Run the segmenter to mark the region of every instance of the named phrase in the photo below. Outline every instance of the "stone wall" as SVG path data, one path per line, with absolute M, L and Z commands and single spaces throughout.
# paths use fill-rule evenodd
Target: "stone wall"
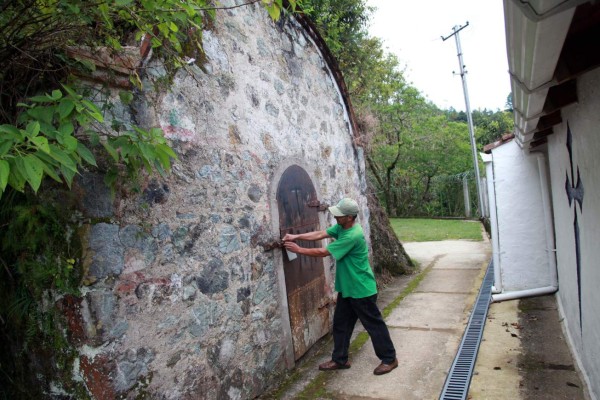
M 161 126 L 179 157 L 167 179 L 147 179 L 140 194 L 117 195 L 114 200 L 102 185 L 100 176 L 88 175 L 78 182 L 87 215 L 97 222 L 83 228 L 89 272 L 81 298 L 65 297 L 62 302 L 70 324 L 70 338 L 81 354 L 74 366 L 74 378 L 83 380 L 94 398 L 133 397 L 144 392 L 151 398 L 178 399 L 241 399 L 257 397 L 287 368 L 293 366 L 286 302 L 282 295 L 282 256 L 279 250 L 265 252 L 260 244 L 279 237 L 275 191 L 283 167 L 294 164 L 302 166 L 312 179 L 321 202 L 333 204 L 346 195 L 357 199 L 363 211 L 359 220 L 369 235 L 363 151 L 355 146 L 348 111 L 330 68 L 316 45 L 294 19 L 286 19 L 283 24 L 272 22 L 264 9 L 254 5 L 218 12 L 214 25 L 202 35 L 207 60 L 189 65 L 170 77 L 158 59 L 150 60 L 143 76 L 143 90 L 138 93 L 132 109 L 112 110 L 124 118 L 146 127 Z M 325 267 L 330 295 L 335 265 L 326 258 Z M 320 213 L 322 229 L 334 221 L 327 213 Z

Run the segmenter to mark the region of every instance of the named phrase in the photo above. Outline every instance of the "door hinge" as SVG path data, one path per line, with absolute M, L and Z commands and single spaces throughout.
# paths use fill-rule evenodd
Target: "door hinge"
M 313 207 L 318 208 L 318 211 L 325 211 L 328 209 L 329 205 L 325 203 L 322 203 L 318 200 L 314 200 L 308 203 L 309 208 L 310 207 Z

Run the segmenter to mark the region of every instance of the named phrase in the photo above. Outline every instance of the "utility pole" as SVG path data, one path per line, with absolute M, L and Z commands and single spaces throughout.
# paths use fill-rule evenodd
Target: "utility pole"
M 461 45 L 460 43 L 459 32 L 469 25 L 468 20 L 462 27 L 456 26 L 453 27 L 453 33 L 446 37 L 442 36 L 442 40 L 445 41 L 453 36 L 455 37 L 460 70 L 466 107 L 466 111 L 470 136 L 470 140 L 472 152 L 474 168 L 476 177 L 476 185 L 478 196 L 478 209 L 480 218 L 484 215 L 483 204 L 483 194 L 481 188 L 481 182 L 477 154 L 472 117 L 470 107 L 467 85 L 465 66 L 463 62 Z

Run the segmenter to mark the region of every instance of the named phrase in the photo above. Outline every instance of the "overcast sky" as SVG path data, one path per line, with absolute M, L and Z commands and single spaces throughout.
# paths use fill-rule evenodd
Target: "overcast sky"
M 431 101 L 441 108 L 446 109 L 450 107 L 460 110 L 466 110 L 461 77 L 460 79 L 456 43 L 454 36 L 443 42 L 441 36 L 445 37 L 453 33 L 453 26 L 462 26 L 469 22 L 469 26 L 460 31 L 460 40 L 463 54 L 463 61 L 467 71 L 466 77 L 471 110 L 486 108 L 490 110 L 504 109 L 510 89 L 505 39 L 503 2 L 499 0 L 421 0 L 414 1 L 390 0 L 367 0 L 367 4 L 377 8 L 371 19 L 370 34 L 383 40 L 385 49 L 399 58 L 401 65 L 406 66 L 405 77 Z

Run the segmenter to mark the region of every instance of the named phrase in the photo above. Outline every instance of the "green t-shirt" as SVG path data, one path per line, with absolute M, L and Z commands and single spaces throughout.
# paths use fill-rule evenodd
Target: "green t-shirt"
M 375 278 L 368 259 L 368 247 L 363 232 L 362 227 L 359 223 L 355 223 L 351 228 L 343 229 L 341 225 L 337 224 L 331 227 L 326 230 L 327 234 L 336 240 L 329 244 L 327 248 L 336 261 L 335 290 L 343 295 L 341 297 L 363 298 L 376 294 L 377 290 Z

